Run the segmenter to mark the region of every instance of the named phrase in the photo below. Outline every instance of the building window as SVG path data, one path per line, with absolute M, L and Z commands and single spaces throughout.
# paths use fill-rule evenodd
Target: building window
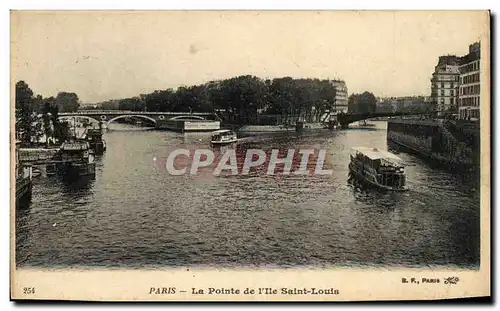
M 450 91 L 450 96 L 454 96 L 454 91 L 452 88 Z

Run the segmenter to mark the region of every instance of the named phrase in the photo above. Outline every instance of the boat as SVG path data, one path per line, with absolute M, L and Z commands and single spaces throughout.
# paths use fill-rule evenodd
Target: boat
M 69 177 L 95 176 L 95 171 L 94 152 L 90 147 L 90 142 L 83 140 L 76 140 L 72 139 L 63 143 L 60 148 L 60 158 L 56 166 L 57 173 L 64 176 Z
M 237 136 L 235 132 L 231 130 L 218 130 L 213 132 L 212 133 L 211 140 L 211 144 L 216 145 L 230 144 L 233 143 L 237 142 Z
M 355 147 L 350 157 L 349 169 L 353 176 L 358 179 L 376 187 L 386 190 L 395 191 L 407 191 L 405 169 L 401 159 L 397 156 L 387 151 L 375 148 L 363 147 Z
M 90 146 L 90 149 L 92 149 L 96 155 L 102 155 L 106 149 L 106 144 L 105 140 L 102 139 L 103 133 L 102 134 L 102 129 L 87 129 L 85 139 L 89 142 Z

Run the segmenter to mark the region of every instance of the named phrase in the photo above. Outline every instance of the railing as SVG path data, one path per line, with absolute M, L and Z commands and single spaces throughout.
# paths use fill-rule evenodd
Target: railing
M 102 111 L 96 110 L 88 110 L 84 111 L 69 112 L 59 113 L 60 116 L 88 115 L 105 115 L 109 114 L 114 115 L 120 114 L 141 115 L 213 115 L 209 112 L 191 112 L 193 113 L 185 112 L 158 112 L 136 111 L 131 111 L 109 110 L 105 110 L 107 111 L 101 110 Z

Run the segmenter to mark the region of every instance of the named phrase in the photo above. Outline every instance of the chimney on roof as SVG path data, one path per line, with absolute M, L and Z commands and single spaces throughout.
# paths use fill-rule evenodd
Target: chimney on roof
M 479 53 L 480 51 L 480 43 L 478 42 L 476 42 L 470 45 L 469 46 L 469 53 Z

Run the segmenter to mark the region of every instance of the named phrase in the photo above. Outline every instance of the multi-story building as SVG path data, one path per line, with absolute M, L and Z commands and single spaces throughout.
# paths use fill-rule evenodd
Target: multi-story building
M 332 112 L 333 114 L 340 113 L 340 112 L 347 113 L 348 109 L 348 90 L 345 81 L 341 80 L 330 80 L 331 84 L 335 87 L 336 94 L 334 107 Z
M 460 75 L 460 83 L 458 109 L 459 118 L 469 120 L 479 120 L 480 114 L 480 43 L 477 42 L 469 46 L 469 53 L 461 58 L 461 61 L 459 69 Z
M 376 112 L 381 113 L 391 113 L 395 112 L 395 109 L 393 103 L 389 100 L 380 99 L 377 101 Z
M 378 100 L 377 107 L 377 112 L 426 112 L 432 110 L 430 99 L 428 97 L 420 96 L 405 96 L 403 97 L 398 97 L 382 98 Z
M 456 113 L 458 104 L 459 76 L 459 70 L 460 58 L 454 55 L 448 55 L 446 56 L 440 56 L 431 79 L 431 100 L 438 114 L 442 114 L 448 112 Z

